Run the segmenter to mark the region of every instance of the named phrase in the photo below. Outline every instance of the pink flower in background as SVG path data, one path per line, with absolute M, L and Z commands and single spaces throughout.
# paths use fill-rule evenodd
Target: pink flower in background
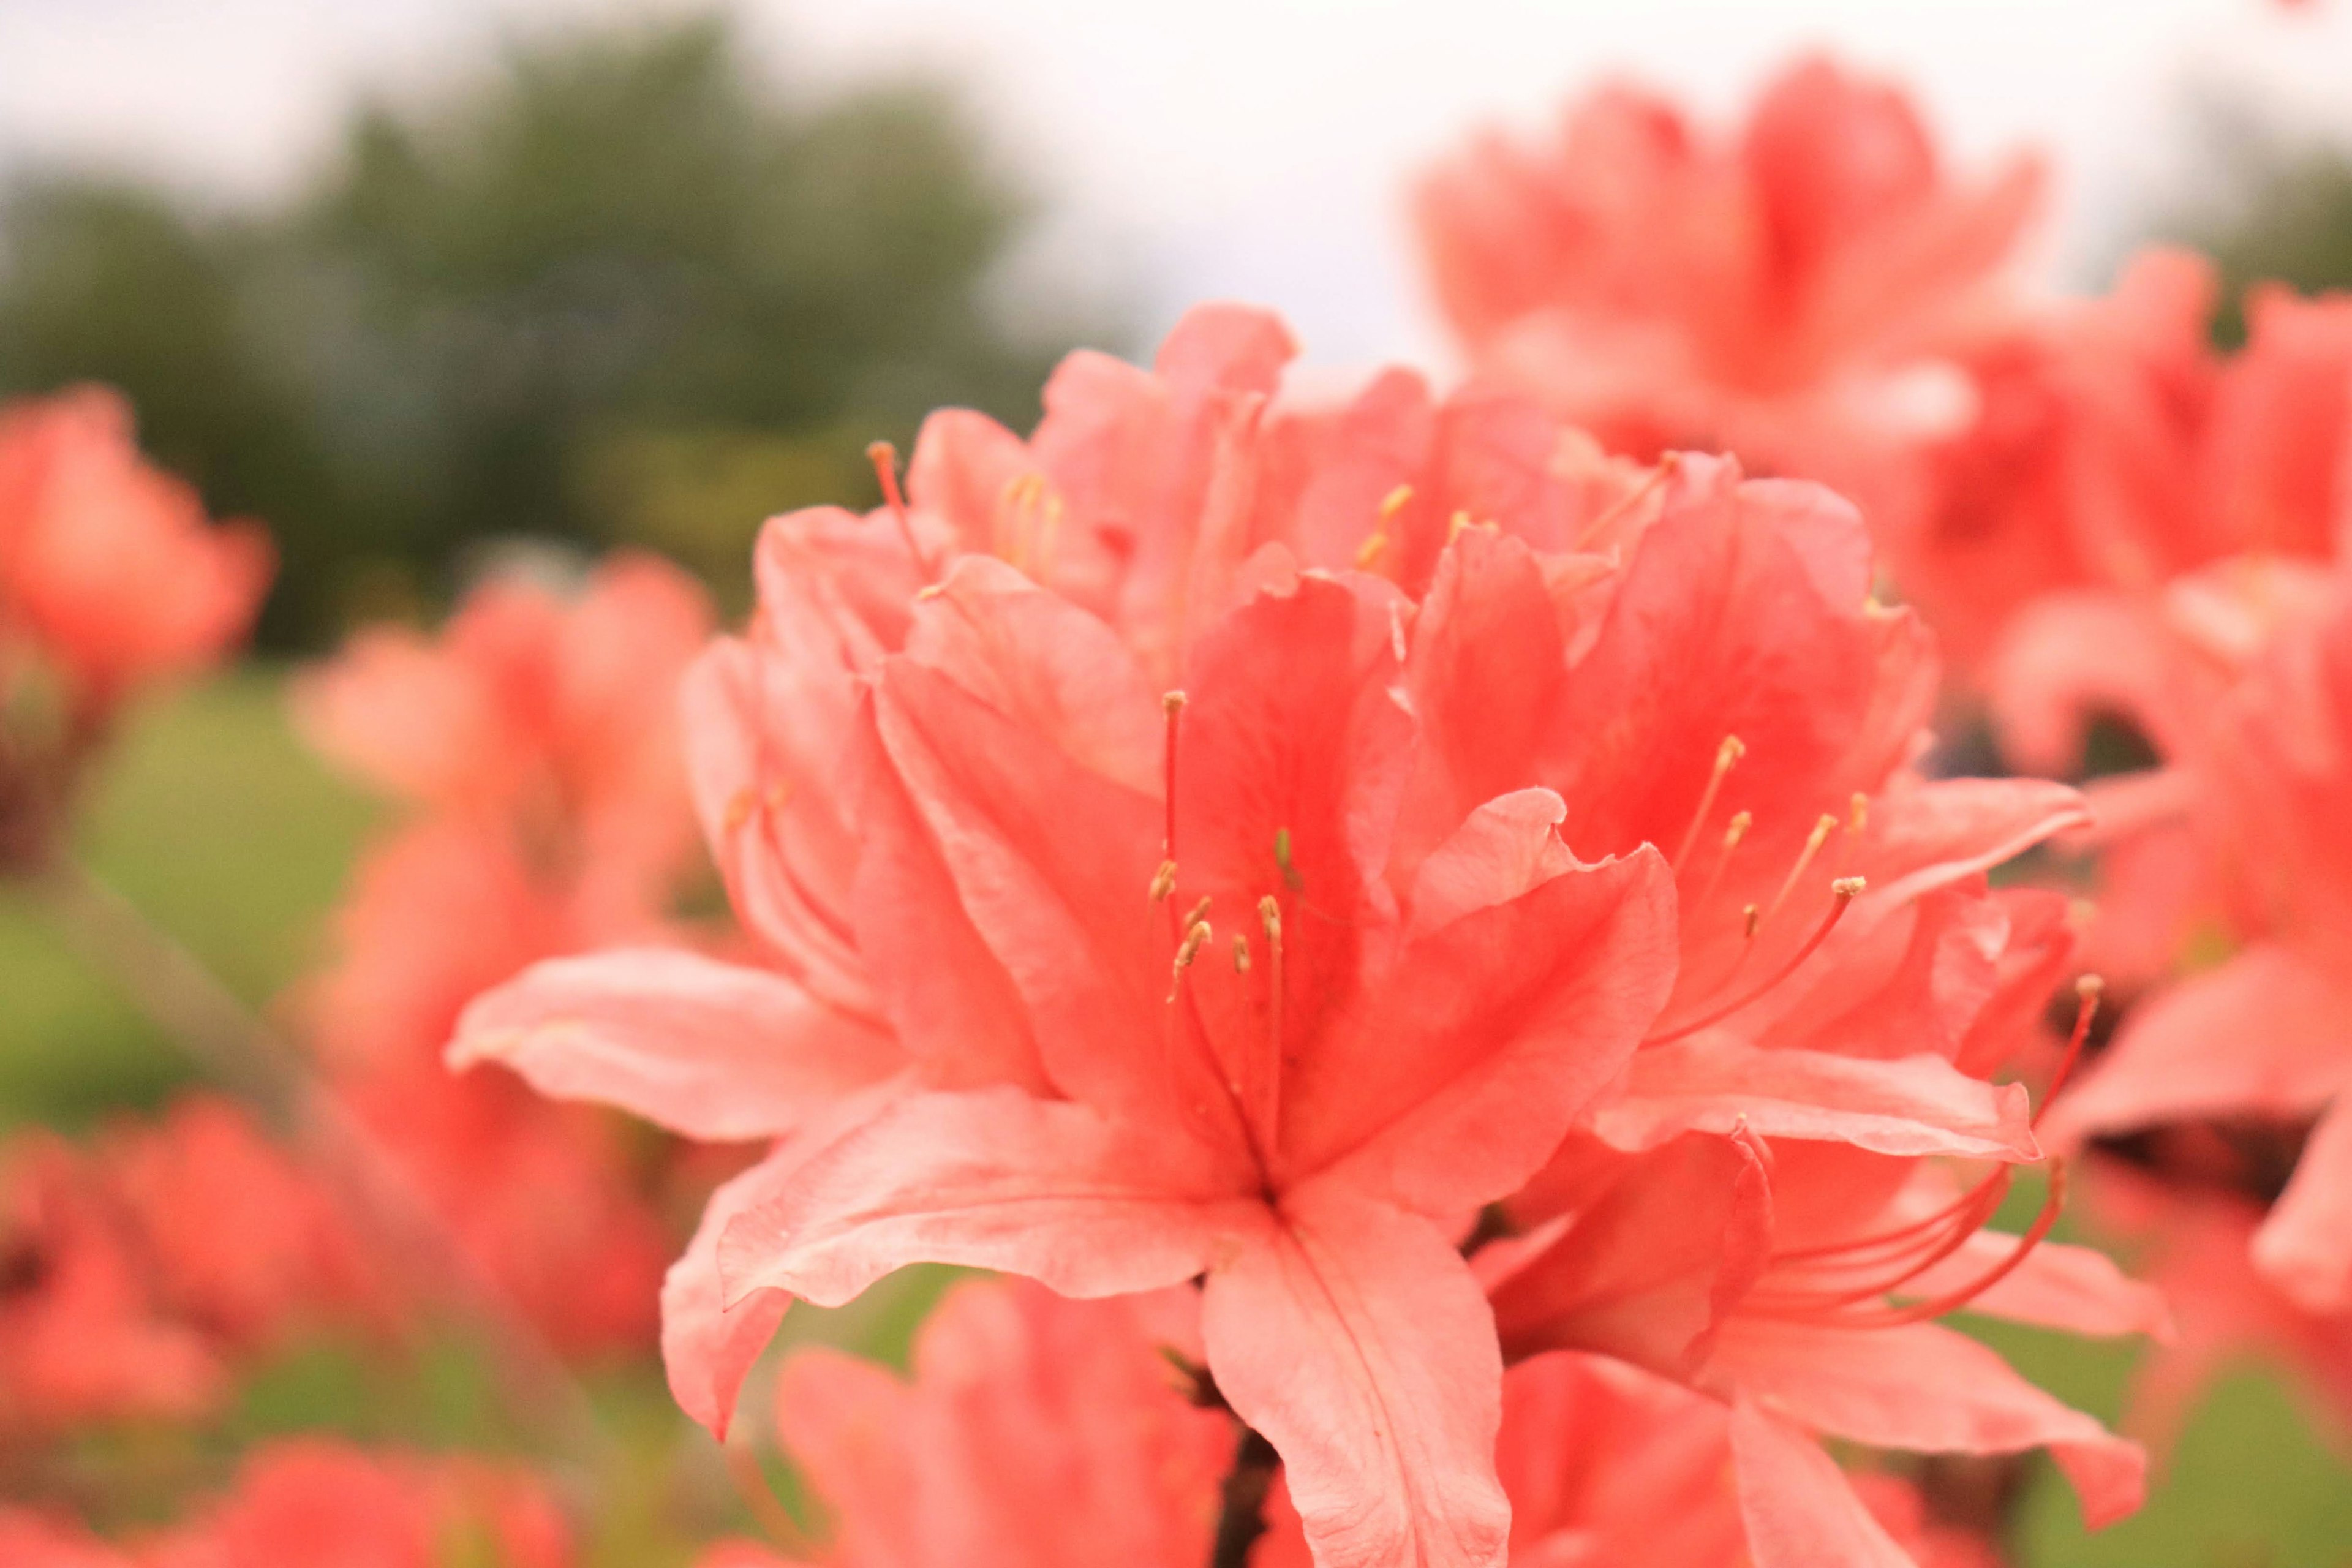
M 467 821 L 499 831 L 528 863 L 567 889 L 593 918 L 626 922 L 661 913 L 691 853 L 691 821 L 677 736 L 677 680 L 711 632 L 711 611 L 700 587 L 680 571 L 653 557 L 620 552 L 606 560 L 568 597 L 519 577 L 490 579 L 470 595 L 436 638 L 394 626 L 361 631 L 336 658 L 309 673 L 296 692 L 296 712 L 315 746 L 352 773 L 440 819 Z
M 98 387 L 0 407 L 0 670 L 30 649 L 52 668 L 80 723 L 95 724 L 145 681 L 205 668 L 244 638 L 270 578 L 275 560 L 266 535 L 251 522 L 212 526 L 194 489 L 146 463 L 134 445 L 131 411 L 117 395 Z
M 383 1321 L 383 1285 L 311 1173 L 267 1143 L 242 1111 L 217 1099 L 188 1099 L 157 1124 L 114 1127 L 88 1152 L 42 1134 L 21 1134 L 6 1147 L 0 1197 L 0 1428 L 47 1429 L 142 1416 L 189 1417 L 206 1411 L 224 1394 L 236 1366 L 330 1321 Z
M 1183 1336 L 1198 1308 L 1186 1295 L 1163 1304 L 1171 1335 L 1156 1323 L 1153 1300 L 1074 1303 L 1023 1280 L 961 1283 L 928 1317 L 917 1341 L 910 1379 L 832 1350 L 802 1349 L 785 1360 L 775 1395 L 782 1444 L 830 1518 L 827 1547 L 814 1558 L 830 1568 L 1045 1568 L 1116 1563 L 1144 1568 L 1196 1568 L 1209 1561 L 1220 1485 L 1235 1447 L 1231 1419 L 1190 1402 L 1158 1346 Z
M 436 1460 L 367 1451 L 331 1440 L 292 1439 L 264 1446 L 247 1455 L 230 1491 L 196 1510 L 184 1523 L 116 1542 L 101 1540 L 69 1521 L 0 1506 L 0 1552 L 14 1568 L 567 1568 L 575 1559 L 569 1528 L 544 1485 L 527 1472 L 472 1460 Z
M 1981 182 L 1962 182 L 1942 168 L 1927 129 L 1901 93 L 1815 58 L 1793 66 L 1769 85 L 1738 134 L 1696 129 L 1673 106 L 1631 87 L 1607 88 L 1571 107 L 1554 137 L 1525 142 L 1492 132 L 1424 176 L 1416 192 L 1419 235 L 1440 308 L 1479 374 L 1532 392 L 1614 450 L 1646 457 L 1676 447 L 1732 452 L 1759 469 L 1824 481 L 1856 498 L 1873 516 L 1909 503 L 1911 448 L 1967 421 L 1966 381 L 1941 360 L 1943 337 L 2004 302 L 2001 286 L 2043 183 L 2034 162 L 2019 158 Z
M 341 1098 L 394 1153 L 477 1262 L 561 1348 L 579 1354 L 643 1342 L 654 1330 L 658 1278 L 671 1244 L 644 1173 L 611 1121 L 585 1108 L 551 1106 L 501 1072 L 453 1077 L 440 1053 L 467 1000 L 542 959 L 626 940 L 684 942 L 667 917 L 693 864 L 693 814 L 676 719 L 678 679 L 709 632 L 710 611 L 699 587 L 672 566 L 625 553 L 605 562 L 571 598 L 519 579 L 493 579 L 471 595 L 436 639 L 393 628 L 363 632 L 297 689 L 297 715 L 331 758 L 411 804 L 419 816 L 363 854 L 337 920 L 340 956 L 301 988 L 301 1016 Z
M 2317 1116 L 2293 1177 L 2252 1241 L 2254 1264 L 2305 1310 L 2328 1315 L 2352 1310 L 2352 1048 L 2340 1026 L 2352 988 L 2352 840 L 2345 806 L 2352 798 L 2352 605 L 2339 578 L 2323 613 L 2300 616 L 2275 632 L 2243 678 L 2213 702 L 2179 766 L 2178 801 L 2218 870 L 2231 956 L 2158 992 L 2132 1010 L 2107 1055 L 2058 1110 L 2058 1124 L 2069 1137 L 2119 1133 L 2175 1121 L 2240 1118 L 2292 1127 Z

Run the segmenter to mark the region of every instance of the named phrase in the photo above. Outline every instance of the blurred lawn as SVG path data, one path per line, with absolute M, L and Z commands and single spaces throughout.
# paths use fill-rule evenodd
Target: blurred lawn
M 281 677 L 250 668 L 214 679 L 134 717 L 82 818 L 82 850 L 100 875 L 200 956 L 247 1000 L 264 1004 L 322 950 L 324 921 L 357 842 L 376 814 L 368 799 L 326 773 L 296 741 L 283 718 Z M 63 945 L 22 895 L 0 890 L 0 1128 L 26 1121 L 77 1128 L 111 1109 L 155 1104 L 192 1076 L 184 1059 Z
M 264 1004 L 324 951 L 325 921 L 352 852 L 378 809 L 317 765 L 286 727 L 279 674 L 250 668 L 195 688 L 145 715 L 131 731 L 84 822 L 83 848 L 100 875 L 208 962 L 247 999 Z M 2277 1376 L 2250 1368 L 2219 1386 L 2200 1413 L 2144 1513 L 2095 1537 L 2083 1533 L 2071 1492 L 2042 1460 L 2022 1516 L 2023 1568 L 2346 1568 L 2352 1563 L 2352 1468 L 2309 1433 Z M 25 900 L 0 892 L 0 1126 L 32 1121 L 76 1129 L 112 1110 L 154 1105 L 193 1077 L 183 1058 L 57 942 Z M 261 1372 L 223 1436 L 242 1440 L 275 1432 L 321 1428 L 436 1444 L 496 1440 L 481 1372 L 445 1348 L 391 1369 L 356 1347 L 317 1346 Z M 590 1555 L 597 1565 L 677 1561 L 688 1544 L 657 1523 L 679 1484 L 674 1470 L 684 1426 L 651 1367 L 614 1368 L 592 1380 L 600 1408 L 626 1447 L 646 1459 L 638 1483 L 597 1488 L 604 1524 Z M 2117 1415 L 2137 1349 L 1962 1320 L 2050 1392 L 2110 1420 Z M 782 1340 L 824 1342 L 902 1364 L 911 1333 L 950 1272 L 906 1270 L 839 1313 L 795 1309 Z M 2020 1226 L 2040 1199 L 2021 1183 L 2003 1222 Z M 754 1410 L 766 1399 L 766 1378 L 751 1383 Z M 707 1506 L 733 1520 L 730 1500 L 714 1497 Z

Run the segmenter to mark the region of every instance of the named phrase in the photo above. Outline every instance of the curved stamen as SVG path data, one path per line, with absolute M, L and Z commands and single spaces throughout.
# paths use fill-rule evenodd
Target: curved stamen
M 2075 985 L 2078 1001 L 2077 1015 L 2065 1047 L 2046 1088 L 2042 1104 L 2032 1114 L 2029 1126 L 2037 1127 L 2078 1064 L 2103 993 L 2105 980 L 2095 973 L 2080 975 Z
M 1850 878 L 1833 882 L 1832 908 L 1811 935 L 1772 975 L 1737 998 L 1675 1029 L 1650 1037 L 1642 1043 L 1650 1046 L 1675 1041 L 1725 1020 L 1763 997 L 1795 973 L 1820 948 L 1842 919 L 1845 910 L 1867 886 L 1864 878 Z M 1751 923 L 1748 934 L 1752 937 L 1758 925 Z

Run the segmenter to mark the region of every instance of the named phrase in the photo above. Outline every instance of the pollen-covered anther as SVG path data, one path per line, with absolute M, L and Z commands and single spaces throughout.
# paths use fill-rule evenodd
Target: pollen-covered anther
M 1181 923 L 1187 931 L 1203 925 L 1205 918 L 1213 904 L 1213 897 L 1204 895 L 1189 910 Z
M 1354 557 L 1354 564 L 1360 569 L 1369 568 L 1381 555 L 1391 542 L 1391 526 L 1395 517 L 1412 499 L 1414 492 L 1411 484 L 1399 484 L 1383 498 L 1377 510 L 1373 531 L 1360 544 Z
M 1236 973 L 1246 974 L 1251 971 L 1253 962 L 1246 933 L 1235 932 L 1233 938 L 1232 946 L 1234 966 Z
M 1184 973 L 1196 962 L 1202 948 L 1213 934 L 1206 921 L 1192 924 L 1174 954 L 1171 968 L 1171 989 L 1167 998 L 1168 1004 L 1174 1005 L 1181 994 Z
M 1842 901 L 1850 901 L 1866 890 L 1867 882 L 1865 878 L 1857 876 L 1839 879 L 1831 883 L 1832 897 Z
M 1155 872 L 1149 887 L 1150 902 L 1161 903 L 1171 895 L 1178 869 L 1175 860 L 1169 859 L 1162 861 Z
M 1187 701 L 1186 693 L 1181 689 L 1172 689 L 1163 694 L 1161 700 L 1163 711 L 1171 721 L 1181 712 Z
M 1278 900 L 1272 894 L 1261 897 L 1257 906 L 1262 929 L 1270 942 L 1279 942 L 1281 936 L 1281 917 Z

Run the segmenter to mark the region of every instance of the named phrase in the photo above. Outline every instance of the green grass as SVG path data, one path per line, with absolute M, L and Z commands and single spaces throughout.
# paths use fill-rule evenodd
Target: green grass
M 208 963 L 247 1001 L 264 1004 L 322 952 L 322 924 L 358 841 L 376 814 L 365 796 L 331 775 L 302 749 L 284 720 L 281 680 L 270 671 L 246 670 L 201 685 L 136 716 L 85 806 L 79 837 L 84 855 L 100 875 Z M 61 942 L 23 892 L 0 890 L 0 1126 L 28 1121 L 79 1128 L 111 1109 L 152 1106 L 192 1077 L 187 1062 Z

